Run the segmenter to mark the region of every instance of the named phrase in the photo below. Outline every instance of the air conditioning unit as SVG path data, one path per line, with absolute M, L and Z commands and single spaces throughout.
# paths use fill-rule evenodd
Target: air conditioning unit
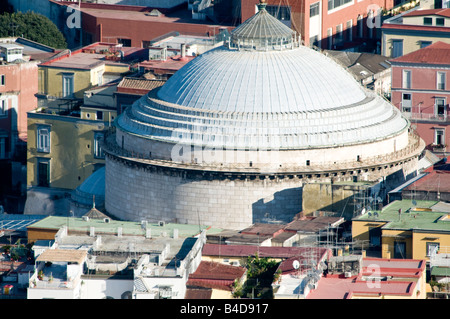
M 352 273 L 349 271 L 348 271 L 344 273 L 346 279 L 347 278 L 348 278 L 352 276 Z
M 85 221 L 89 221 L 89 217 L 88 216 L 84 216 L 81 218 Z

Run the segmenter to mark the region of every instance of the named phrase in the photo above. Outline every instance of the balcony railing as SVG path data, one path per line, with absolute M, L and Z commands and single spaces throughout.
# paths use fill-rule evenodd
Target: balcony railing
M 445 114 L 436 114 L 422 113 L 402 112 L 403 115 L 407 118 L 411 120 L 417 120 L 432 121 L 445 122 L 449 120 L 449 117 Z

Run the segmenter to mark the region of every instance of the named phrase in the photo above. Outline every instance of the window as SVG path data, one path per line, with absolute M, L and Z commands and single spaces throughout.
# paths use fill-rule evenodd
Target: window
M 404 242 L 394 242 L 394 258 L 406 259 L 406 243 Z
M 103 112 L 101 111 L 96 111 L 96 119 L 99 120 L 103 120 Z
M 39 126 L 37 130 L 37 150 L 38 152 L 42 152 L 49 153 L 50 151 L 50 127 L 46 126 Z
M 95 158 L 105 158 L 104 153 L 101 147 L 101 142 L 103 141 L 104 137 L 104 132 L 95 132 L 94 135 L 94 150 L 93 148 Z
M 352 40 L 352 32 L 353 22 L 354 21 L 351 20 L 347 21 L 346 26 L 346 41 L 347 41 L 351 42 Z
M 409 70 L 403 70 L 402 77 L 402 87 L 405 89 L 410 89 L 411 87 L 411 71 Z
M 444 72 L 437 72 L 437 89 L 440 90 L 445 90 L 446 84 L 446 73 Z
M 291 19 L 291 10 L 290 6 L 267 5 L 266 7 L 266 11 L 273 16 L 279 20 L 284 21 L 290 21 Z
M 357 23 L 358 37 L 361 38 L 363 37 L 363 16 L 361 15 L 359 15 L 357 19 Z
M 411 94 L 402 94 L 402 111 L 405 112 L 411 112 L 412 103 L 411 100 Z
M 426 17 L 424 17 L 423 20 L 423 25 L 432 25 L 432 18 Z
M 62 86 L 63 84 L 62 93 L 63 91 L 62 96 L 65 97 L 72 97 L 74 92 L 74 75 L 73 73 L 71 74 L 63 74 L 62 77 Z
M 445 116 L 446 106 L 446 99 L 444 98 L 436 98 L 435 101 L 435 115 L 439 117 L 440 116 Z
M 48 187 L 50 184 L 50 161 L 49 159 L 41 158 L 42 159 L 38 159 L 37 172 L 38 182 L 38 186 Z
M 6 82 L 5 75 L 0 75 L 0 86 L 4 86 Z
M 445 19 L 443 18 L 436 18 L 436 26 L 444 26 L 445 24 Z
M 424 48 L 432 44 L 432 41 L 420 41 L 420 48 Z
M 328 0 L 328 11 L 329 11 L 333 9 L 337 8 L 348 3 L 352 2 L 354 0 Z
M 1 99 L 0 102 L 0 117 L 6 117 L 7 115 L 7 100 Z
M 124 39 L 118 38 L 120 39 L 117 39 L 118 44 L 122 44 L 123 47 L 131 47 L 131 39 Z
M 328 28 L 327 31 L 327 41 L 328 49 L 331 50 L 332 48 L 333 43 L 332 28 Z
M 319 8 L 320 2 L 317 2 L 310 5 L 310 18 L 315 16 L 319 15 L 320 6 Z
M 0 137 L 0 159 L 5 159 L 6 157 L 6 138 L 4 137 Z
M 392 58 L 395 58 L 403 55 L 403 40 L 392 40 Z
M 430 257 L 437 253 L 440 247 L 440 243 L 428 242 L 426 244 L 426 256 Z
M 340 24 L 336 26 L 336 44 L 342 42 L 343 40 L 343 28 L 342 24 Z
M 435 137 L 434 144 L 437 145 L 444 145 L 445 143 L 445 130 L 442 128 L 436 128 L 435 131 Z

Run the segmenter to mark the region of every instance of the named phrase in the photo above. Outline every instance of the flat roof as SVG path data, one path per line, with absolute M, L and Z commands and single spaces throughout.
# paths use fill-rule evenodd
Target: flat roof
M 450 231 L 450 219 L 442 217 L 447 216 L 447 212 L 440 212 L 432 211 L 433 207 L 439 203 L 438 201 L 427 201 L 417 200 L 415 206 L 412 200 L 402 200 L 400 201 L 395 201 L 384 207 L 381 211 L 375 210 L 366 213 L 352 219 L 354 221 L 381 222 L 386 222 L 382 229 L 396 229 L 442 231 Z M 379 216 L 374 216 L 375 211 Z M 398 213 L 401 208 L 401 214 Z
M 356 280 L 353 278 L 322 277 L 318 283 L 318 287 L 310 292 L 306 298 L 307 299 L 348 299 L 355 295 L 385 295 L 406 296 L 410 296 L 412 293 L 416 284 L 415 282 L 389 281 L 382 282 L 384 281 L 376 282 L 380 285 L 368 285 L 368 281 Z
M 129 20 L 133 21 L 167 23 L 186 23 L 198 25 L 209 25 L 219 27 L 231 27 L 232 25 L 221 24 L 220 25 L 206 21 L 194 19 L 193 20 L 191 10 L 184 9 L 175 11 L 171 13 L 166 14 L 162 14 L 158 16 L 149 15 L 149 12 L 133 11 L 124 10 L 120 10 L 120 8 L 115 9 L 111 8 L 106 10 L 105 8 L 100 9 L 88 8 L 82 6 L 81 11 L 86 14 L 93 16 L 97 18 L 107 19 L 122 20 Z
M 122 235 L 145 235 L 145 231 L 140 222 L 124 221 L 118 221 L 111 218 L 108 223 L 101 219 L 90 219 L 86 221 L 82 218 L 54 216 L 49 216 L 28 226 L 28 229 L 32 228 L 45 229 L 52 229 L 57 230 L 67 225 L 69 231 L 89 232 L 90 227 L 95 227 L 95 233 L 117 234 L 118 227 L 122 227 Z M 159 236 L 165 231 L 169 237 L 172 235 L 174 229 L 178 229 L 178 235 L 182 237 L 190 237 L 198 234 L 205 229 L 209 232 L 213 233 L 222 231 L 220 229 L 212 228 L 202 225 L 195 225 L 168 223 L 164 223 L 164 226 L 161 226 L 157 223 L 147 222 L 147 226 L 151 229 L 152 236 Z

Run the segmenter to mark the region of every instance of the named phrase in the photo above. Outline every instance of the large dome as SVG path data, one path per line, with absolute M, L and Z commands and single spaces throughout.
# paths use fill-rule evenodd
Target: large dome
M 347 71 L 322 54 L 304 46 L 278 51 L 263 51 L 237 50 L 232 48 L 220 47 L 206 53 L 193 60 L 171 77 L 158 93 L 158 97 L 164 101 L 192 108 L 222 112 L 284 113 L 317 111 L 337 108 L 365 100 L 365 94 L 362 88 Z
M 152 90 L 125 110 L 114 123 L 116 129 L 105 137 L 104 150 L 106 155 L 105 186 L 105 209 L 112 215 L 122 219 L 135 220 L 174 221 L 178 223 L 199 223 L 234 229 L 241 229 L 253 223 L 265 220 L 290 221 L 302 208 L 302 187 L 304 183 L 319 181 L 361 180 L 376 181 L 385 176 L 392 176 L 391 181 L 397 180 L 414 173 L 423 144 L 417 137 L 409 133 L 409 123 L 394 106 L 373 92 L 365 89 L 343 68 L 321 53 L 301 45 L 295 33 L 267 13 L 261 3 L 259 12 L 234 30 L 224 46 L 207 52 L 191 61 L 175 74 L 160 88 Z
M 117 124 L 124 130 L 137 135 L 173 144 L 179 143 L 231 149 L 301 149 L 319 147 L 332 147 L 348 144 L 364 143 L 399 134 L 408 127 L 408 123 L 396 108 L 379 96 L 365 89 L 343 68 L 325 55 L 310 48 L 300 45 L 294 32 L 273 17 L 260 4 L 260 11 L 233 31 L 230 39 L 224 46 L 208 51 L 190 62 L 177 72 L 159 89 L 154 90 L 126 111 Z

